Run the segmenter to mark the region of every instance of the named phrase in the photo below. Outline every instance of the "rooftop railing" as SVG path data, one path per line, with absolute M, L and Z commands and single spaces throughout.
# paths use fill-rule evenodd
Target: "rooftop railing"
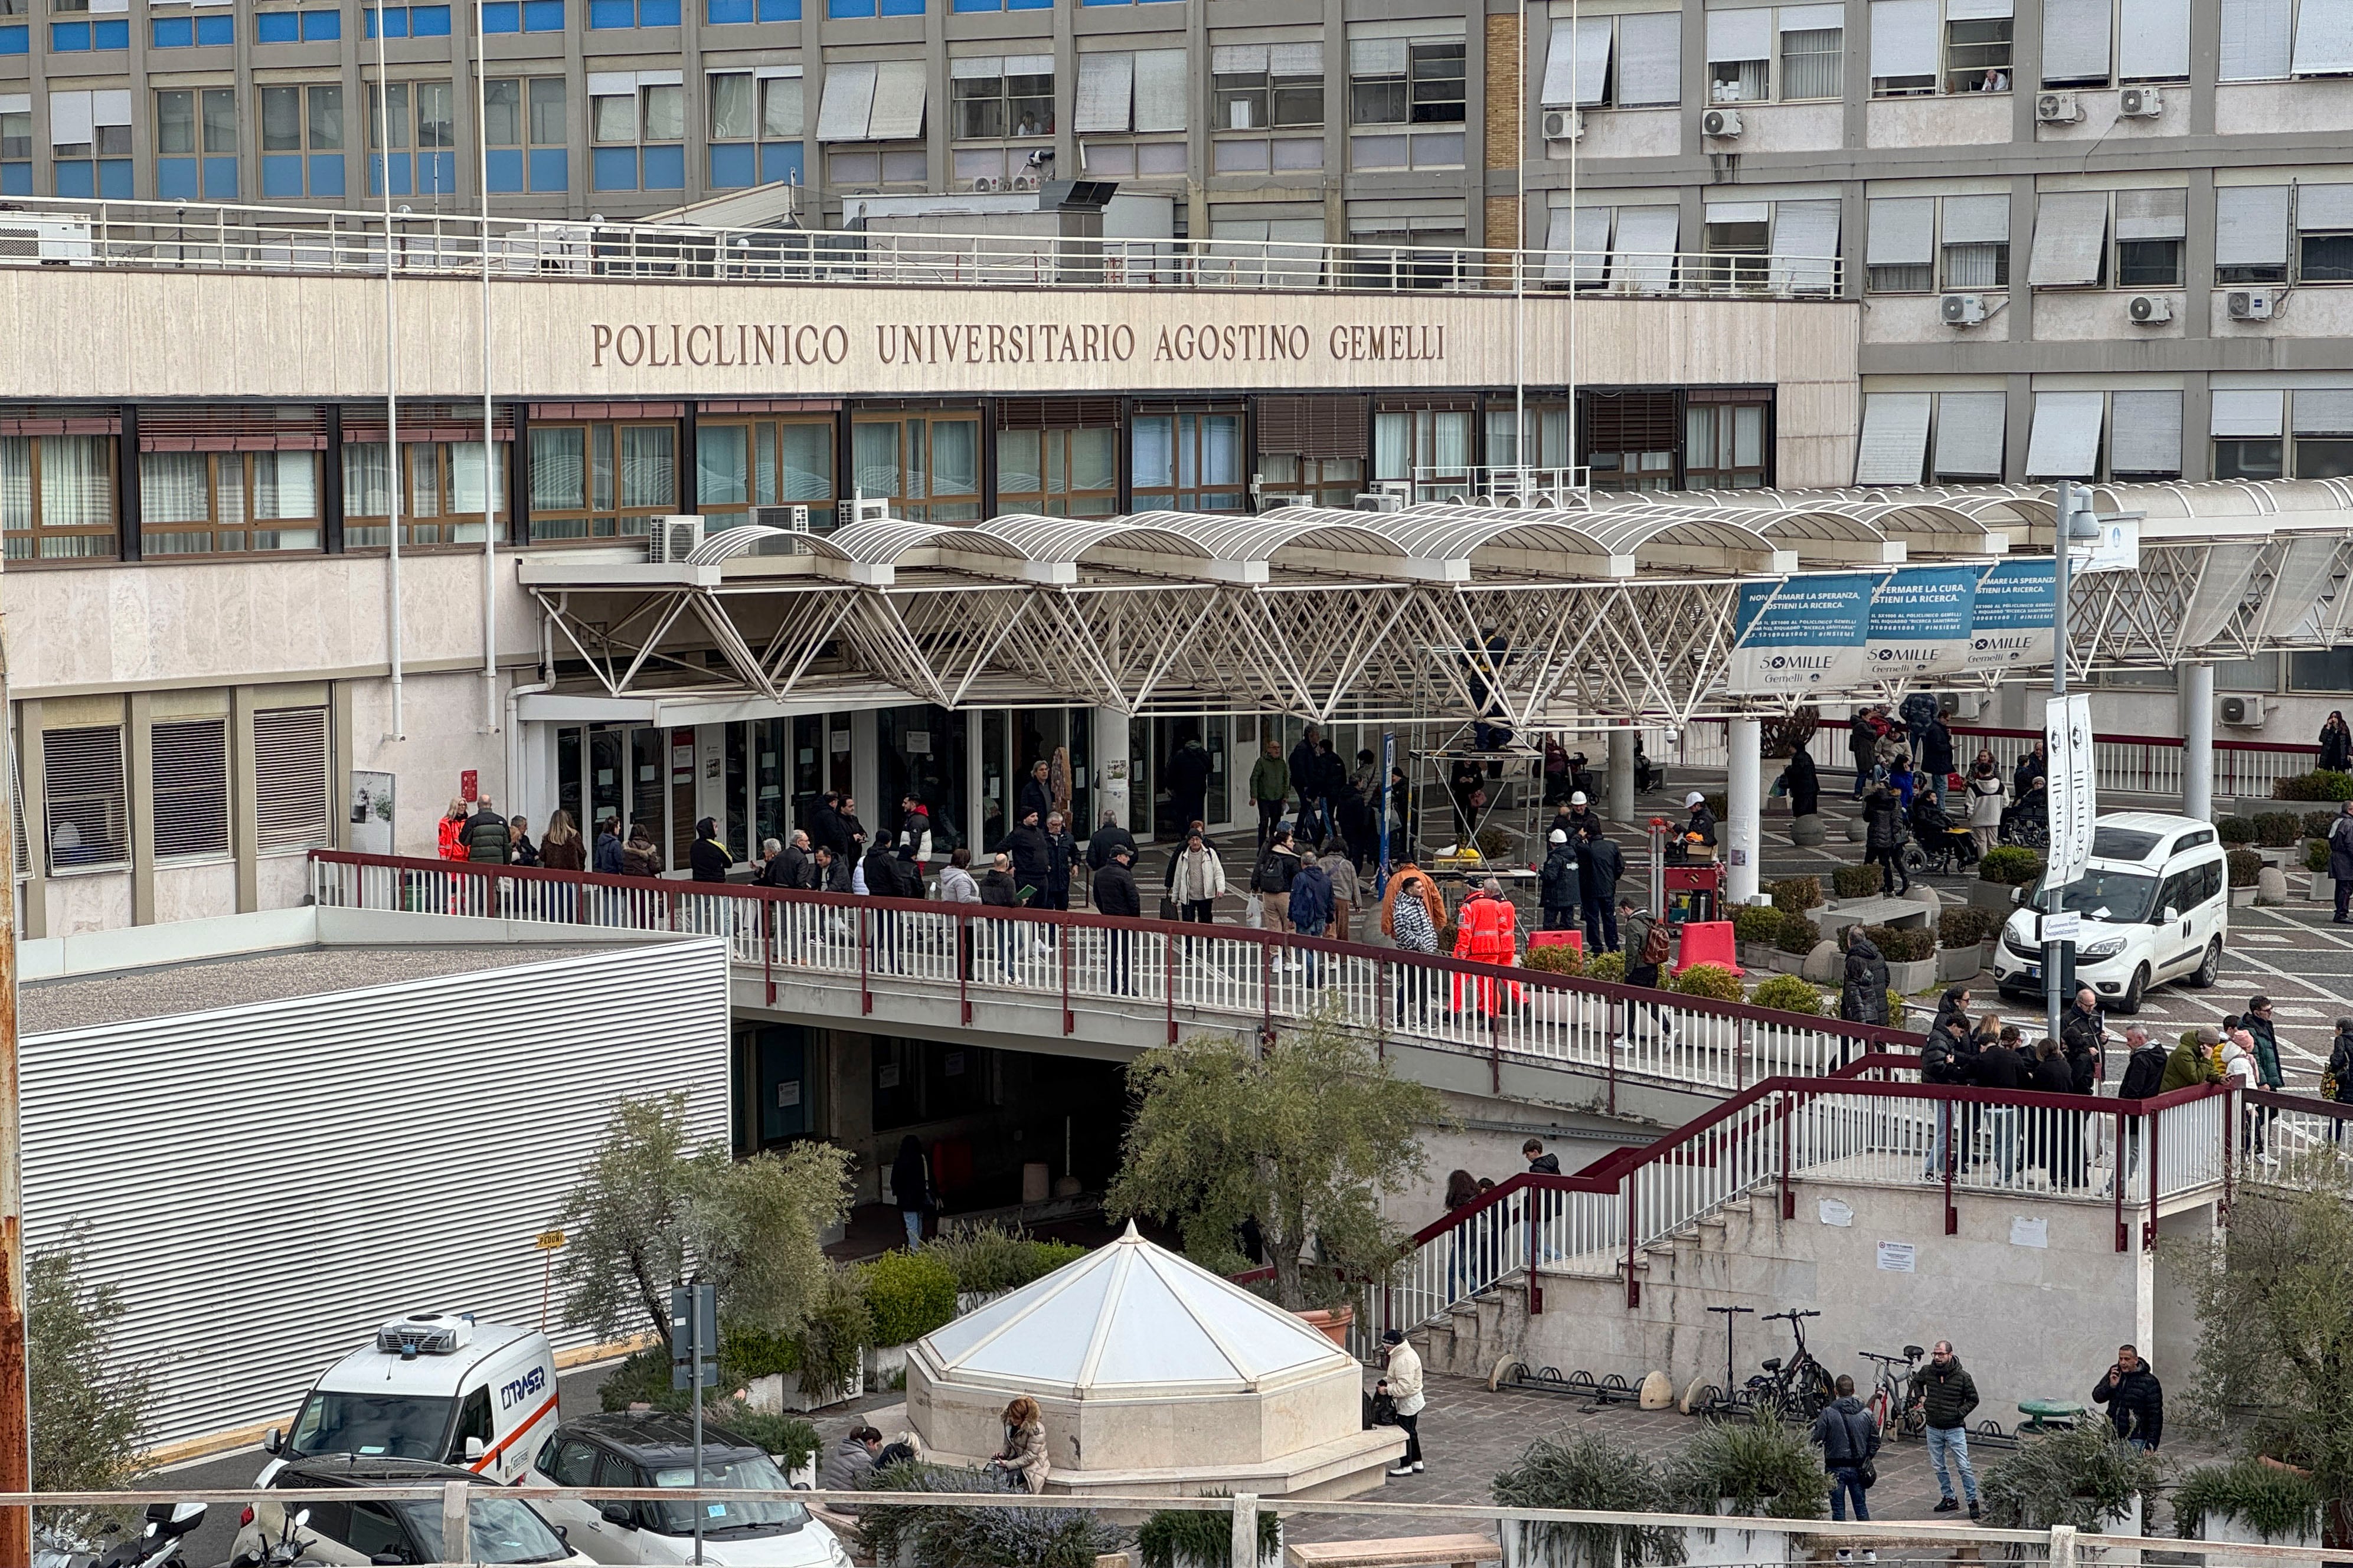
M 936 235 L 598 221 L 480 219 L 479 216 L 401 212 L 389 221 L 392 269 L 406 276 L 480 275 L 486 248 L 493 276 L 1008 289 L 1118 288 L 1249 290 L 1568 294 L 1605 297 L 1830 300 L 1841 291 L 1841 258 L 1688 252 L 1580 252 L 1365 243 Z M 0 205 L 0 266 L 377 275 L 386 270 L 387 220 L 381 212 L 214 204 L 24 197 Z

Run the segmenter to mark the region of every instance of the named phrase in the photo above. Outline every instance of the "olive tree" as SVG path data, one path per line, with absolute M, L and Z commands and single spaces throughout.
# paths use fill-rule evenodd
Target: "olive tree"
M 668 1335 L 670 1290 L 694 1279 L 716 1286 L 723 1313 L 734 1323 L 780 1336 L 797 1331 L 823 1288 L 827 1267 L 819 1236 L 844 1217 L 849 1205 L 849 1155 L 838 1147 L 809 1142 L 737 1161 L 722 1140 L 695 1142 L 689 1128 L 685 1095 L 627 1096 L 617 1104 L 601 1143 L 587 1159 L 558 1221 L 568 1235 L 559 1262 L 567 1321 L 612 1339 L 642 1328 Z
M 1194 1260 L 1225 1273 L 1245 1267 L 1236 1241 L 1242 1223 L 1254 1218 L 1275 1273 L 1274 1299 L 1293 1311 L 1314 1304 L 1300 1258 L 1311 1240 L 1340 1277 L 1377 1276 L 1394 1261 L 1405 1237 L 1382 1217 L 1381 1198 L 1403 1191 L 1428 1168 L 1418 1129 L 1447 1121 L 1435 1091 L 1395 1078 L 1365 1040 L 1327 1014 L 1280 1036 L 1261 1050 L 1224 1037 L 1198 1037 L 1147 1052 L 1132 1063 L 1126 1075 L 1134 1109 L 1118 1174 L 1106 1195 L 1113 1216 L 1146 1215 L 1176 1225 Z
M 120 1286 L 90 1279 L 77 1232 L 63 1243 L 30 1255 L 26 1265 L 28 1393 L 32 1447 L 32 1485 L 37 1491 L 95 1491 L 124 1489 L 139 1469 L 138 1458 L 153 1398 L 148 1368 L 121 1359 L 112 1342 L 116 1327 L 127 1310 Z M 80 1517 L 50 1521 L 75 1530 L 90 1523 Z

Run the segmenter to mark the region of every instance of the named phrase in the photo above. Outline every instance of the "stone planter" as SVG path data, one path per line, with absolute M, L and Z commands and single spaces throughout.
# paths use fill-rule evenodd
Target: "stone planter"
M 1957 948 L 1939 948 L 1936 958 L 1936 980 L 1943 984 L 1969 980 L 1982 972 L 1984 947 L 1980 942 Z
M 1700 1526 L 1686 1529 L 1685 1568 L 1770 1568 L 1791 1562 L 1791 1538 L 1787 1531 L 1767 1528 L 1751 1528 L 1745 1525 L 1710 1530 Z M 1721 1517 L 1733 1518 L 1731 1499 L 1719 1499 L 1716 1510 Z
M 890 1386 L 894 1376 L 903 1376 L 909 1347 L 905 1345 L 886 1347 L 867 1347 L 864 1352 L 864 1381 L 868 1386 L 879 1389 Z
M 1796 973 L 1802 965 L 1805 955 L 1786 952 L 1771 943 L 1760 942 L 1740 942 L 1738 946 L 1738 960 L 1745 971 L 1768 973 Z
M 2141 1537 L 2144 1533 L 2144 1500 L 2137 1495 L 2131 1499 L 2128 1510 L 2121 1519 L 2106 1522 L 2100 1530 L 2091 1533 L 2124 1537 Z M 2085 1546 L 2079 1549 L 2083 1561 L 2101 1563 L 2118 1568 L 2130 1568 L 2142 1561 L 2140 1549 L 2128 1547 L 2105 1548 Z
M 1342 1349 L 1345 1350 L 1354 1314 L 1353 1305 L 1345 1305 L 1335 1310 L 1307 1310 L 1294 1314 L 1324 1334 Z
M 2229 1513 L 2210 1513 L 2204 1518 L 2200 1539 L 2217 1543 L 2268 1545 L 2308 1549 L 2317 1548 L 2321 1543 L 2318 1534 L 2297 1533 L 2283 1537 L 2265 1537 L 2237 1515 Z
M 2253 906 L 2259 889 L 2258 886 L 2251 885 L 2244 887 L 2233 887 L 2229 889 L 2230 905 L 2233 908 L 2244 908 Z
M 1972 907 L 1992 910 L 2005 914 L 2016 907 L 2018 888 L 2010 884 L 1991 882 L 1978 879 L 1969 882 L 1967 901 Z
M 832 1400 L 820 1403 L 803 1384 L 799 1374 L 772 1374 L 753 1380 L 746 1388 L 746 1403 L 752 1410 L 771 1414 L 808 1412 L 862 1396 L 867 1385 L 866 1368 L 862 1363 L 852 1376 L 849 1386 Z
M 1937 984 L 1939 976 L 1938 959 L 1932 957 L 1925 960 L 1903 962 L 1891 962 L 1887 964 L 1890 987 L 1908 996 L 1929 989 Z
M 1201 1558 L 1181 1552 L 1174 1554 L 1172 1560 L 1175 1568 L 1229 1568 L 1230 1553 L 1214 1558 Z M 1272 1557 L 1261 1556 L 1261 1565 L 1281 1564 L 1284 1560 L 1282 1521 L 1277 1520 L 1277 1544 Z M 1132 1563 L 1139 1560 L 1132 1556 L 1124 1556 L 1121 1561 Z
M 787 1485 L 795 1489 L 814 1489 L 817 1484 L 818 1464 L 816 1457 L 812 1456 L 802 1463 L 790 1468 L 787 1474 Z

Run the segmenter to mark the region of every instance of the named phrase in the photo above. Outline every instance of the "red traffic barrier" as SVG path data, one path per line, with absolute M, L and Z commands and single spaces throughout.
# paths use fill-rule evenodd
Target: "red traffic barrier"
M 1578 930 L 1559 930 L 1556 931 L 1540 931 L 1529 933 L 1529 945 L 1531 949 L 1554 945 L 1566 945 L 1582 953 L 1582 931 Z
M 1736 961 L 1735 929 L 1731 921 L 1689 921 L 1683 924 L 1681 949 L 1672 971 L 1678 973 L 1698 963 L 1718 963 L 1737 974 L 1744 973 Z

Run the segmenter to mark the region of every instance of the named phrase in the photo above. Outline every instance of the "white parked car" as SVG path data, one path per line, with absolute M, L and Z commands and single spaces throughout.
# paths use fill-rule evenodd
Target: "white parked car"
M 774 1500 L 702 1502 L 703 1562 L 727 1568 L 849 1568 L 849 1555 L 829 1531 L 794 1497 L 773 1458 L 754 1443 L 705 1422 L 702 1483 L 708 1488 L 775 1493 Z M 522 1485 L 629 1489 L 690 1488 L 693 1485 L 692 1430 L 690 1416 L 662 1412 L 602 1413 L 566 1422 L 539 1448 Z M 682 1564 L 693 1562 L 695 1504 L 562 1500 L 541 1504 L 550 1521 L 563 1526 L 571 1544 L 599 1563 Z
M 275 1492 L 353 1488 L 439 1487 L 461 1479 L 479 1489 L 469 1502 L 469 1563 L 586 1565 L 595 1561 L 578 1552 L 533 1509 L 473 1471 L 430 1462 L 336 1454 L 286 1463 L 244 1513 L 230 1559 L 232 1567 L 280 1563 L 331 1564 L 424 1563 L 443 1562 L 440 1500 L 381 1501 L 362 1499 L 282 1502 Z
M 2212 825 L 2183 816 L 2136 812 L 2104 816 L 2096 822 L 2090 860 L 2083 875 L 2059 892 L 2056 910 L 2082 917 L 2075 949 L 2075 980 L 2093 987 L 2107 1011 L 2134 1014 L 2149 986 L 2173 979 L 2196 988 L 2214 983 L 2227 933 L 2229 896 L 2225 855 Z M 2006 997 L 2042 992 L 2042 918 L 2053 910 L 2049 890 L 2039 883 L 2007 921 L 1994 960 L 1994 980 Z

